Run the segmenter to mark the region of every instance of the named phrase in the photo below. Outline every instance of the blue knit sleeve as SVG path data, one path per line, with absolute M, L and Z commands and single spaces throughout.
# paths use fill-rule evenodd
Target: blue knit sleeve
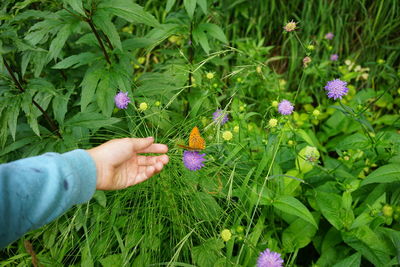
M 9 163 L 0 165 L 0 248 L 4 247 L 20 237 L 28 231 L 38 228 L 50 222 L 65 212 L 75 204 L 83 203 L 89 200 L 95 192 L 96 184 L 96 169 L 94 161 L 88 153 L 84 150 L 79 149 L 64 154 L 52 153 L 47 153 L 40 156 L 23 159 Z

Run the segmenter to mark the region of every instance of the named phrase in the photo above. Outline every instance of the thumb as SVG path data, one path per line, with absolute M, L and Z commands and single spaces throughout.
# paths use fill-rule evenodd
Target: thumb
M 154 140 L 154 138 L 152 137 L 149 137 L 145 138 L 131 138 L 131 143 L 133 147 L 133 151 L 136 152 L 138 152 L 147 148 L 153 144 Z

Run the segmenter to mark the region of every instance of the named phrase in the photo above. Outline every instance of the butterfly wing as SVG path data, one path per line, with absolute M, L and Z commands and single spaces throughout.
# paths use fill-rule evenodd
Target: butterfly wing
M 201 150 L 205 149 L 205 141 L 201 136 L 199 130 L 197 126 L 195 126 L 192 130 L 189 137 L 189 148 L 193 150 Z

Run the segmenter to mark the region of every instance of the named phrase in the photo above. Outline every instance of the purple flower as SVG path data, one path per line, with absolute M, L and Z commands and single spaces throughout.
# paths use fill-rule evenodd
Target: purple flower
M 114 101 L 115 99 L 115 104 L 118 108 L 122 109 L 126 109 L 128 105 L 131 101 L 128 96 L 128 92 L 125 93 L 121 92 L 120 92 L 115 96 Z
M 283 115 L 289 115 L 293 112 L 294 108 L 290 101 L 284 99 L 284 100 L 281 101 L 278 106 L 278 112 L 282 114 Z
M 200 170 L 204 165 L 203 161 L 205 161 L 205 160 L 204 156 L 206 155 L 205 153 L 201 154 L 197 151 L 184 151 L 183 156 L 183 162 L 185 166 L 185 167 L 192 171 Z
M 220 109 L 217 109 L 213 114 L 213 118 L 214 122 L 219 123 L 220 123 L 221 126 L 225 124 L 228 120 L 228 116 Z
M 333 98 L 335 100 L 339 98 L 340 99 L 342 99 L 342 96 L 346 95 L 349 89 L 345 86 L 347 86 L 347 82 L 342 81 L 339 79 L 334 79 L 336 80 L 328 81 L 325 87 L 325 90 L 327 90 L 327 95 L 329 98 Z
M 337 54 L 333 54 L 330 56 L 330 60 L 333 61 L 337 61 L 339 57 Z
M 325 36 L 326 39 L 331 40 L 333 39 L 334 35 L 332 32 L 328 32 Z
M 271 251 L 267 248 L 264 252 L 261 252 L 257 261 L 257 267 L 282 267 L 284 262 L 279 253 Z

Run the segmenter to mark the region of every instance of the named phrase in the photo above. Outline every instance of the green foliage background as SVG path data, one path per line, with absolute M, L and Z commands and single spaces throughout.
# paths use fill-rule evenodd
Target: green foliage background
M 0 3 L 0 159 L 2 163 L 51 151 L 62 153 L 77 148 L 89 148 L 112 138 L 154 136 L 157 142 L 169 144 L 171 160 L 166 169 L 155 178 L 127 190 L 116 192 L 97 191 L 92 201 L 74 208 L 53 223 L 30 233 L 0 253 L 0 266 L 27 266 L 33 258 L 24 247 L 24 240 L 30 241 L 41 265 L 52 266 L 254 266 L 259 253 L 267 248 L 281 253 L 287 266 L 392 266 L 400 263 L 400 167 L 399 109 L 400 5 L 398 1 L 292 1 L 208 0 L 159 1 L 106 0 L 20 1 L 5 0 Z M 201 171 L 189 172 L 182 164 L 182 152 L 175 144 L 184 142 L 195 125 L 199 126 L 207 142 L 207 163 Z M 335 77 L 349 82 L 349 93 L 340 104 L 326 98 L 323 86 Z M 279 115 L 271 102 L 287 99 L 295 103 L 295 113 L 287 117 Z M 133 101 L 126 110 L 115 109 L 114 96 L 118 91 L 127 92 Z M 228 113 L 229 121 L 224 127 L 212 122 L 212 114 L 218 107 Z M 283 33 L 283 25 L 293 19 L 300 29 L 292 33 Z M 315 147 L 320 153 L 318 160 L 310 162 L 306 147 Z M 219 236 L 222 229 L 230 229 L 233 238 L 226 242 Z M 306 56 L 313 58 L 309 67 L 303 67 L 302 59 Z M 223 140 L 223 131 L 232 131 L 233 140 Z M 278 118 L 278 127 L 269 126 L 270 118 Z M 329 55 L 339 54 L 339 62 L 330 62 Z M 328 31 L 336 35 L 331 41 L 324 38 Z M 142 111 L 138 105 L 145 102 L 149 107 Z M 213 73 L 214 78 L 208 79 L 206 73 Z

